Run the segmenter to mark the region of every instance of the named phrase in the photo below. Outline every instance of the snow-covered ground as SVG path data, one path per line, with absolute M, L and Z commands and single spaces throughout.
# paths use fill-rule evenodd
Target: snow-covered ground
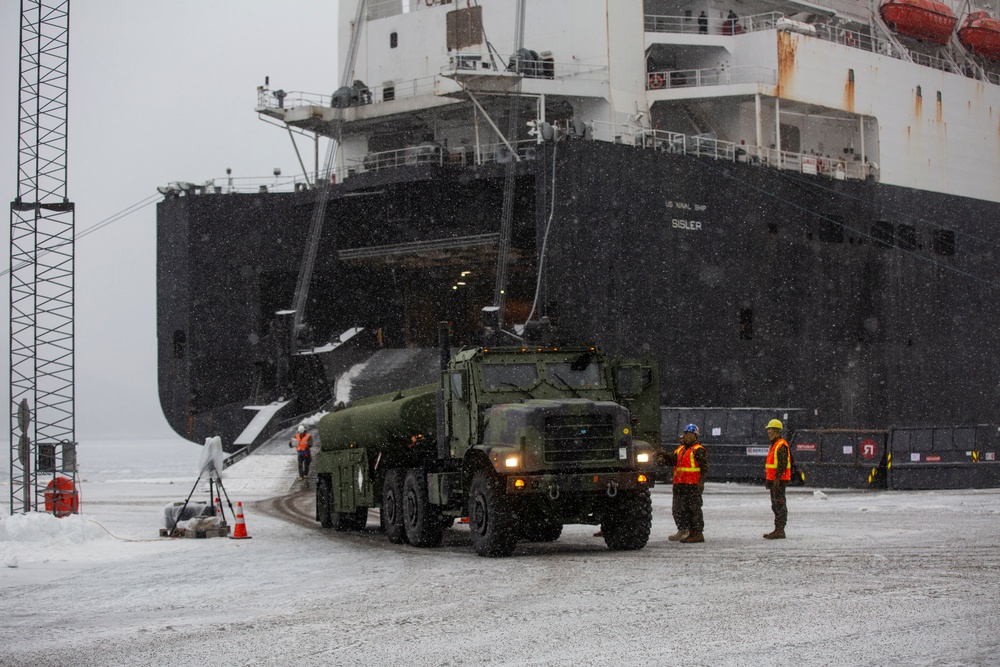
M 665 539 L 672 531 L 669 486 L 655 489 L 653 536 L 644 551 L 610 553 L 590 527 L 569 525 L 556 543 L 521 546 L 512 558 L 495 560 L 475 556 L 462 526 L 450 530 L 443 547 L 423 550 L 389 544 L 371 522 L 363 535 L 337 534 L 281 520 L 264 500 L 296 490 L 294 456 L 279 449 L 249 458 L 227 470 L 223 480 L 232 502 L 243 501 L 250 540 L 157 538 L 165 504 L 186 498 L 193 484 L 199 457 L 198 446 L 176 442 L 83 444 L 80 453 L 84 513 L 60 520 L 45 516 L 9 517 L 9 485 L 0 485 L 0 590 L 0 665 L 621 665 L 644 664 L 723 665 L 1000 665 L 1000 490 L 875 493 L 790 489 L 788 540 L 771 542 L 760 538 L 772 525 L 767 493 L 757 486 L 709 484 L 705 494 L 706 544 L 682 545 Z M 310 494 L 299 492 L 290 502 L 308 508 Z

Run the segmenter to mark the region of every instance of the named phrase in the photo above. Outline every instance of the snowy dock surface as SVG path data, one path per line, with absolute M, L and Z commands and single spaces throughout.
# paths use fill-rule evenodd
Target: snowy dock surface
M 194 481 L 178 461 L 156 463 L 161 452 L 138 443 L 87 471 L 99 448 L 80 450 L 84 514 L 61 520 L 41 515 L 11 518 L 6 503 L 0 507 L 0 665 L 560 665 L 682 664 L 687 665 L 987 665 L 1000 663 L 1000 640 L 995 626 L 1000 614 L 1000 491 L 865 492 L 791 488 L 788 540 L 769 542 L 760 538 L 772 525 L 767 491 L 750 485 L 708 484 L 705 492 L 706 544 L 684 545 L 666 540 L 673 531 L 670 487 L 655 488 L 653 534 L 645 550 L 611 553 L 588 526 L 568 526 L 556 543 L 521 545 L 510 559 L 480 559 L 470 548 L 466 527 L 446 531 L 445 545 L 435 550 L 389 545 L 372 517 L 364 534 L 343 535 L 283 520 L 263 511 L 268 498 L 296 492 L 294 504 L 307 508 L 312 500 L 296 480 L 295 454 L 277 447 L 233 465 L 222 478 L 233 503 L 243 501 L 249 539 L 158 540 L 164 505 L 186 497 Z M 197 467 L 196 445 L 179 453 Z M 3 504 L 9 499 L 9 487 L 0 483 Z

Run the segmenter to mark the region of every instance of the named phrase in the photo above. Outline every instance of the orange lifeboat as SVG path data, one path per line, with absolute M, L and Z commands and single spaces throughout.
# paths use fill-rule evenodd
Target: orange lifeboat
M 1000 60 L 1000 21 L 991 17 L 987 11 L 971 12 L 966 18 L 958 33 L 958 37 L 961 43 L 971 52 L 993 60 Z
M 934 0 L 884 0 L 879 8 L 880 15 L 889 28 L 903 35 L 944 45 L 948 42 L 958 20 L 948 5 Z

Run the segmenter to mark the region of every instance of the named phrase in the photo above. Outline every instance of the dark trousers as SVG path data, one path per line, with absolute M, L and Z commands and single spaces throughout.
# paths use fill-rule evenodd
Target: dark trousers
M 300 477 L 304 478 L 308 477 L 310 464 L 311 464 L 311 454 L 308 452 L 298 452 L 298 469 Z
M 780 481 L 775 481 L 770 489 L 771 499 L 771 507 L 774 514 L 775 520 L 774 524 L 776 529 L 784 529 L 787 523 L 788 514 L 787 509 L 785 493 L 785 483 Z
M 690 484 L 673 484 L 673 497 L 672 512 L 677 528 L 682 531 L 686 530 L 696 533 L 701 533 L 704 529 L 704 521 L 702 509 L 702 494 L 698 485 Z

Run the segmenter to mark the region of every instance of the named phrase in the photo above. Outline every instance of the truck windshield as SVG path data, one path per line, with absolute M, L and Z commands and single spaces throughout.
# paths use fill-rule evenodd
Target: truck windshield
M 537 370 L 535 364 L 485 364 L 481 367 L 484 387 L 487 390 L 500 390 L 512 388 L 527 389 L 533 386 L 537 381 Z
M 604 388 L 603 375 L 599 363 L 590 363 L 583 366 L 570 363 L 548 363 L 546 367 L 548 375 L 565 385 L 577 389 L 583 389 Z

